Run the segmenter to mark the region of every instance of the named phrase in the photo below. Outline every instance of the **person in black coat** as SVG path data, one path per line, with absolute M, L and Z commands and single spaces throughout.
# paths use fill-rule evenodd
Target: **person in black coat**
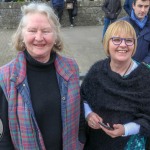
M 103 10 L 105 14 L 104 21 L 103 36 L 104 38 L 104 35 L 109 25 L 115 21 L 120 13 L 122 8 L 121 4 L 121 0 L 104 0 L 104 2 L 102 6 L 102 10 Z
M 77 0 L 66 0 L 66 8 L 68 11 L 69 19 L 70 23 L 70 27 L 73 27 L 74 25 L 74 17 L 75 17 L 73 13 L 74 9 L 78 8 L 77 7 Z M 68 7 L 69 4 L 70 7 Z

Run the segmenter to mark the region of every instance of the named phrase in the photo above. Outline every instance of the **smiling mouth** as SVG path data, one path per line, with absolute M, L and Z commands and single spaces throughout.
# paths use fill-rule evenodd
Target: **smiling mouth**
M 127 50 L 117 50 L 117 52 L 122 53 L 127 53 L 129 51 Z
M 44 44 L 40 44 L 36 45 L 34 44 L 35 47 L 44 47 L 45 45 Z

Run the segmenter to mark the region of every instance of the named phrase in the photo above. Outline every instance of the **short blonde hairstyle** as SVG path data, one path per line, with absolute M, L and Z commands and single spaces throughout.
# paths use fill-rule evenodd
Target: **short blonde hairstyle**
M 120 36 L 118 35 L 123 34 L 127 37 L 125 38 L 133 38 L 135 39 L 134 48 L 132 55 L 133 56 L 136 50 L 137 44 L 137 42 L 136 33 L 134 29 L 130 23 L 127 23 L 129 22 L 122 20 L 118 20 L 120 21 L 117 21 L 111 24 L 108 28 L 104 36 L 103 42 L 103 46 L 106 54 L 108 56 L 110 55 L 109 50 L 109 44 L 110 38 L 112 38 L 114 36 Z
M 46 4 L 45 3 L 33 2 L 27 5 L 22 6 L 21 9 L 22 13 L 22 17 L 20 21 L 19 25 L 14 35 L 13 34 L 12 45 L 16 50 L 21 51 L 25 50 L 25 45 L 23 41 L 23 35 L 22 37 L 24 27 L 25 27 L 28 20 L 27 15 L 30 14 L 38 13 L 46 15 L 49 21 L 53 23 L 54 29 L 54 31 L 56 35 L 56 40 L 54 45 L 52 49 L 52 51 L 62 51 L 64 46 L 60 33 L 60 24 L 58 18 L 55 14 L 52 8 Z

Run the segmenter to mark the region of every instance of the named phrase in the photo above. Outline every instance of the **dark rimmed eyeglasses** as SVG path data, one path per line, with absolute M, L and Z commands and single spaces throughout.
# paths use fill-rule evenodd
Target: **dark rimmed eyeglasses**
M 120 45 L 124 39 L 126 45 L 128 46 L 132 46 L 135 42 L 135 39 L 133 38 L 123 38 L 117 37 L 114 37 L 110 38 L 112 41 L 114 45 Z

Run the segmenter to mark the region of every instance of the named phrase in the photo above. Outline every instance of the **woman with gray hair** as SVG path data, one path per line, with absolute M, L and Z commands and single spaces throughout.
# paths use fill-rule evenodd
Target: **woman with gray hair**
M 47 5 L 43 3 L 31 3 L 22 7 L 22 15 L 23 15 L 17 30 L 13 38 L 13 46 L 19 51 L 17 57 L 11 62 L 0 68 L 0 117 L 2 121 L 3 131 L 0 143 L 0 149 L 6 150 L 10 150 L 14 149 L 19 150 L 23 149 L 26 150 L 66 150 L 70 149 L 75 150 L 80 150 L 83 146 L 78 139 L 79 121 L 80 107 L 79 84 L 79 72 L 77 64 L 74 60 L 64 57 L 57 53 L 63 51 L 63 43 L 60 36 L 60 25 L 58 19 L 51 8 Z

